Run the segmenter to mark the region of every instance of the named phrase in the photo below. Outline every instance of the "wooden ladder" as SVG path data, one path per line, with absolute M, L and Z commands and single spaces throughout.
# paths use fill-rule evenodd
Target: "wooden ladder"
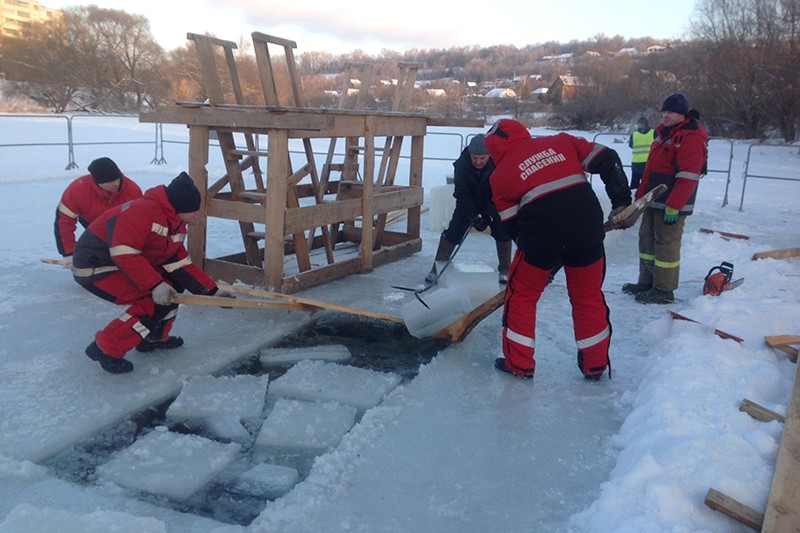
M 257 64 L 266 105 L 278 107 L 282 105 L 275 80 L 275 73 L 269 49 L 270 44 L 282 47 L 288 71 L 291 93 L 283 106 L 306 107 L 303 99 L 293 51 L 298 45 L 293 41 L 253 31 L 252 36 Z M 321 186 L 310 137 L 302 137 L 302 142 L 306 159 L 306 163 L 296 171 L 292 171 L 291 156 L 288 163 L 289 172 L 287 188 L 287 206 L 293 209 L 300 206 L 297 186 L 306 176 L 310 178 L 315 204 L 323 204 L 325 189 Z M 312 228 L 307 237 L 304 232 L 293 234 L 293 242 L 299 270 L 303 272 L 311 269 L 309 252 L 313 247 L 315 228 Z M 320 227 L 328 265 L 334 263 L 333 243 L 326 225 Z M 270 176 L 269 178 L 282 179 L 282 177 Z
M 204 79 L 209 105 L 213 107 L 231 103 L 245 104 L 233 52 L 237 47 L 236 43 L 198 34 L 190 33 L 186 37 L 194 42 Z M 252 134 L 244 133 L 247 150 L 237 149 L 232 131 L 221 129 L 216 130 L 227 174 L 209 188 L 209 192 L 215 195 L 229 184 L 234 200 L 250 200 L 244 181 L 243 170 L 252 169 L 256 190 L 263 193 L 265 189 L 262 173 L 259 165 L 258 156 L 267 154 L 258 150 Z M 245 249 L 247 265 L 262 266 L 262 260 L 257 241 L 253 240 L 251 236 L 254 232 L 254 224 L 249 222 L 239 222 L 240 229 Z M 227 102 L 215 55 L 215 48 L 220 49 L 224 55 L 234 102 Z

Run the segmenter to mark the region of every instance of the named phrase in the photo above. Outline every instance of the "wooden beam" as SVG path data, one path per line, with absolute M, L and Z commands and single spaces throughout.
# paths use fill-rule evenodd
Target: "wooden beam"
M 789 345 L 796 344 L 800 344 L 800 335 L 779 335 L 775 336 L 765 336 L 765 342 L 772 347 L 781 351 L 787 355 L 792 362 L 797 362 L 800 351 L 796 348 Z
M 188 294 L 176 294 L 171 299 L 173 303 L 192 305 L 211 306 L 225 308 L 245 308 L 290 311 L 316 311 L 318 307 L 305 305 L 297 302 L 277 301 L 264 301 L 248 299 L 234 299 L 222 297 Z
M 756 253 L 752 256 L 752 260 L 755 260 L 767 258 L 782 259 L 792 257 L 800 256 L 800 247 L 796 247 L 794 248 L 780 249 L 771 251 L 761 252 Z
M 763 533 L 796 532 L 800 529 L 800 364 L 795 370 L 792 390 L 787 409 L 787 414 L 781 439 L 780 447 L 771 486 L 763 523 Z
M 293 296 L 251 288 L 221 284 L 219 286 L 221 290 L 269 299 L 276 299 L 293 304 L 301 305 L 318 310 L 328 310 L 340 312 L 399 323 L 404 323 L 402 318 L 392 315 L 332 303 L 295 296 Z
M 731 239 L 735 239 L 748 240 L 751 238 L 747 235 L 725 232 L 716 230 L 708 228 L 701 228 L 698 230 L 702 233 L 710 234 L 714 234 L 714 233 L 718 234 L 724 238 Z
M 719 336 L 720 338 L 733 340 L 739 343 L 743 343 L 744 339 L 741 338 L 721 330 L 715 328 L 711 328 L 715 335 Z M 675 319 L 687 321 L 705 326 L 705 325 L 687 316 L 678 313 L 671 310 L 668 310 L 669 314 Z
M 746 413 L 755 419 L 764 422 L 777 421 L 781 423 L 785 423 L 785 418 L 781 415 L 747 399 L 743 399 L 739 406 L 739 410 Z
M 764 515 L 710 487 L 705 498 L 705 504 L 712 509 L 720 512 L 757 531 L 761 531 L 762 522 L 764 521 Z
M 505 289 L 504 289 L 468 313 L 433 335 L 433 338 L 448 339 L 454 342 L 461 342 L 474 328 L 481 321 L 503 305 L 505 294 Z

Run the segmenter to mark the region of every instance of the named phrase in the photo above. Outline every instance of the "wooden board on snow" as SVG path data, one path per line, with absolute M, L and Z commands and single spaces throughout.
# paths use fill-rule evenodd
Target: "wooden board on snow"
M 461 342 L 472 330 L 481 321 L 503 305 L 505 293 L 505 288 L 475 308 L 469 313 L 464 315 L 433 335 L 433 338 L 440 339 L 448 339 L 454 342 Z

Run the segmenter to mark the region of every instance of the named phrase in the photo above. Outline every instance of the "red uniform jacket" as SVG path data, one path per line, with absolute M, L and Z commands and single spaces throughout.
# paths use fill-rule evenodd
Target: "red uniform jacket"
M 195 294 L 208 294 L 216 291 L 217 286 L 213 279 L 201 269 L 193 264 L 183 244 L 186 236 L 186 225 L 180 220 L 167 196 L 166 187 L 162 185 L 147 190 L 143 197 L 109 210 L 92 223 L 78 241 L 74 255 L 73 272 L 79 283 L 91 282 L 117 270 L 121 271 L 136 288 L 142 291 L 149 291 L 166 278 Z
M 649 208 L 662 210 L 668 207 L 676 209 L 683 215 L 692 214 L 697 188 L 708 154 L 708 135 L 703 125 L 692 118 L 687 119 L 669 129 L 662 125 L 656 128 L 655 140 L 651 147 L 650 154 L 646 165 L 641 184 L 636 193 L 637 199 L 663 182 L 668 186 L 668 191 L 653 203 Z
M 54 227 L 56 243 L 59 253 L 63 256 L 73 255 L 76 241 L 75 236 L 77 221 L 85 228 L 107 210 L 126 202 L 142 196 L 142 192 L 138 185 L 127 177 L 122 176 L 119 190 L 115 192 L 108 192 L 98 186 L 91 176 L 87 174 L 73 181 L 64 192 L 56 212 Z

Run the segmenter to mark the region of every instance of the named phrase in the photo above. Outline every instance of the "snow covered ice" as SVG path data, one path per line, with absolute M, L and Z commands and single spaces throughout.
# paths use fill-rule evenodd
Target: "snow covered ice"
M 346 432 L 350 430 L 355 423 L 357 408 L 330 401 L 309 401 L 280 398 L 275 404 L 266 419 L 255 442 L 255 447 L 284 451 L 299 450 L 314 452 L 323 452 L 334 448 Z
M 577 368 L 569 305 L 563 273 L 545 291 L 538 309 L 537 375 L 530 383 L 496 372 L 491 365 L 500 352 L 500 312 L 487 316 L 463 342 L 445 347 L 411 379 L 403 379 L 365 406 L 335 447 L 319 455 L 285 495 L 261 503 L 249 526 L 192 513 L 140 493 L 157 487 L 128 487 L 125 480 L 98 475 L 119 457 L 131 459 L 143 440 L 147 459 L 172 457 L 146 439 L 173 438 L 185 453 L 202 437 L 155 429 L 105 458 L 103 464 L 80 479 L 61 477 L 51 459 L 120 424 L 131 425 L 130 416 L 173 400 L 192 379 L 217 375 L 327 315 L 182 306 L 174 330 L 187 344 L 168 353 L 129 354 L 136 371 L 123 376 L 108 375 L 82 353 L 95 332 L 121 311 L 78 288 L 67 271 L 38 261 L 55 255 L 52 228 L 54 210 L 63 189 L 97 156 L 107 155 L 144 188 L 168 182 L 186 166 L 186 128 L 164 126 L 166 165 L 151 165 L 152 145 L 76 145 L 77 169 L 65 170 L 67 152 L 58 147 L 0 148 L 0 219 L 4 228 L 0 243 L 0 479 L 0 531 L 137 531 L 200 532 L 407 531 L 742 532 L 750 530 L 702 504 L 705 493 L 712 487 L 758 510 L 764 510 L 781 436 L 782 424 L 757 422 L 737 409 L 744 397 L 784 415 L 796 366 L 763 343 L 764 335 L 797 334 L 800 305 L 800 258 L 751 260 L 753 252 L 800 246 L 797 200 L 800 182 L 749 179 L 742 212 L 738 209 L 748 143 L 711 141 L 711 170 L 731 167 L 730 204 L 723 208 L 727 176 L 713 171 L 700 184 L 696 213 L 688 219 L 682 247 L 680 302 L 671 306 L 641 306 L 620 291 L 621 284 L 635 280 L 637 269 L 636 230 L 611 232 L 606 239 L 608 266 L 604 287 L 614 329 L 611 348 L 614 379 L 585 384 Z M 390 288 L 393 284 L 415 287 L 431 267 L 440 230 L 423 221 L 423 252 L 376 269 L 304 291 L 303 296 L 397 315 L 414 294 Z M 235 443 L 212 442 L 213 450 L 190 474 L 162 471 L 178 499 L 206 481 L 234 486 L 239 475 L 273 458 L 243 459 L 261 427 Z M 80 142 L 152 140 L 154 127 L 123 116 L 74 122 Z M 63 142 L 48 119 L 0 118 L 0 142 Z M 756 147 L 750 172 L 798 179 L 798 147 Z M 426 161 L 423 174 L 426 191 L 445 182 L 460 147 L 448 145 L 452 137 L 426 137 L 426 155 L 444 159 Z M 733 263 L 743 285 L 718 297 L 702 296 L 702 280 L 709 269 L 724 260 Z M 218 220 L 209 226 L 209 254 L 218 256 L 241 251 L 237 225 Z M 487 235 L 473 234 L 458 253 L 459 262 L 495 264 L 494 241 Z M 626 142 L 604 135 L 598 139 L 631 159 Z M 700 227 L 749 235 L 749 240 L 727 239 L 700 231 Z M 698 320 L 701 325 L 670 320 L 666 307 Z M 743 344 L 714 336 L 711 327 L 743 337 Z M 225 174 L 216 158 L 209 163 L 209 175 Z M 178 452 L 169 462 L 180 466 L 185 458 Z M 274 404 L 272 383 L 265 412 Z M 113 436 L 99 447 L 113 449 Z M 431 129 L 466 134 L 478 131 Z M 208 466 L 223 468 L 214 477 Z

